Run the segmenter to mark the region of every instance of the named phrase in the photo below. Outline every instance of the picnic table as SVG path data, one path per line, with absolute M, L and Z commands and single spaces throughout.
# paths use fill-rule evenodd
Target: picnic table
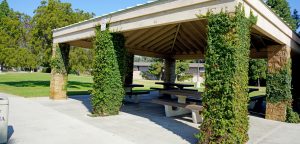
M 149 94 L 149 91 L 139 91 L 133 92 L 132 89 L 136 87 L 144 87 L 144 85 L 138 84 L 126 84 L 125 86 L 124 84 L 126 94 L 128 97 L 128 99 L 127 100 L 131 102 L 138 103 L 139 103 L 139 98 L 140 100 L 139 96 L 145 94 Z
M 162 90 L 158 91 L 161 93 L 159 94 L 165 94 L 172 95 L 178 97 L 178 103 L 186 103 L 187 98 L 190 97 L 192 98 L 201 100 L 201 92 L 196 91 L 184 90 L 172 89 L 174 90 Z
M 197 91 L 193 91 L 180 89 L 172 89 L 166 90 L 168 89 L 164 90 L 159 90 L 160 94 L 165 94 L 172 95 L 178 97 L 178 100 L 176 101 L 171 100 L 173 99 L 153 99 L 152 102 L 157 104 L 164 105 L 165 109 L 165 115 L 168 117 L 180 115 L 187 114 L 192 112 L 192 118 L 194 123 L 198 123 L 202 121 L 202 117 L 200 116 L 200 112 L 201 112 L 203 108 L 201 105 L 197 104 L 197 102 L 187 101 L 187 98 L 190 97 L 198 99 L 201 99 L 201 93 Z M 173 109 L 173 107 L 175 107 L 178 109 Z
M 194 87 L 194 85 L 190 84 L 185 84 L 177 83 L 163 82 L 155 82 L 155 84 L 159 84 L 164 86 L 166 89 L 170 89 L 171 87 L 175 86 L 179 89 L 184 89 L 186 87 Z
M 128 92 L 132 92 L 132 89 L 136 87 L 144 87 L 144 85 L 138 84 L 126 84 L 124 85 L 126 93 L 128 89 Z

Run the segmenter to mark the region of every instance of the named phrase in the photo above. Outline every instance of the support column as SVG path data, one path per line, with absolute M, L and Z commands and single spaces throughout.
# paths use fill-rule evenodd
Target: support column
M 280 46 L 273 46 L 268 48 L 268 66 L 267 89 L 267 96 L 266 115 L 266 119 L 269 119 L 279 121 L 285 121 L 286 119 L 286 111 L 288 104 L 290 104 L 292 100 L 291 89 L 291 66 L 290 53 L 291 51 L 289 47 L 282 45 L 278 45 Z
M 125 80 L 125 84 L 132 84 L 133 82 L 133 75 L 134 59 L 134 54 L 128 53 L 127 52 L 126 61 L 126 69 Z
M 202 113 L 203 117 L 203 121 L 200 127 L 199 140 L 199 144 L 220 143 L 239 143 L 243 144 L 248 142 L 248 132 L 249 124 L 248 111 L 247 109 L 249 97 L 248 90 L 248 75 L 251 35 L 250 37 L 251 27 L 254 23 L 256 18 L 251 15 L 247 18 L 241 4 L 236 9 L 235 15 L 226 13 L 210 14 L 206 17 L 208 21 L 208 34 L 207 47 L 205 55 L 205 88 L 204 93 L 202 96 L 202 103 L 203 109 Z
M 165 59 L 165 63 L 164 70 L 165 68 L 164 77 L 164 82 L 169 82 L 174 83 L 176 79 L 175 68 L 176 70 L 176 60 L 171 58 L 167 58 Z
M 69 61 L 69 57 L 70 45 L 66 44 L 53 44 L 52 54 L 51 65 L 51 74 L 50 93 L 50 99 L 56 100 L 67 99 L 67 86 L 68 74 L 69 66 L 68 68 Z

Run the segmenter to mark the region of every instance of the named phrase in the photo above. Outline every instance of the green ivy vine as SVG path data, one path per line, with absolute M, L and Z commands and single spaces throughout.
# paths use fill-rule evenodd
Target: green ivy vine
M 204 109 L 203 114 L 204 120 L 200 128 L 200 133 L 196 135 L 199 139 L 199 143 L 209 144 L 218 143 L 246 143 L 248 139 L 247 130 L 248 132 L 248 112 L 247 107 L 249 98 L 248 93 L 248 71 L 250 47 L 250 27 L 257 22 L 257 18 L 252 15 L 248 18 L 245 16 L 245 12 L 241 4 L 236 9 L 236 11 L 234 15 L 225 12 L 221 12 L 217 14 L 208 13 L 206 16 L 200 16 L 201 18 L 205 17 L 208 21 L 208 46 L 206 51 L 205 78 L 206 76 L 205 85 L 205 89 L 203 97 L 203 105 Z
M 124 91 L 122 78 L 123 68 L 123 56 L 121 56 L 124 51 L 124 43 L 125 41 L 123 36 L 119 34 L 117 35 L 111 34 L 108 30 L 102 31 L 98 26 L 95 31 L 96 35 L 94 41 L 94 54 L 95 54 L 93 62 L 93 70 L 92 74 L 94 83 L 93 82 L 93 87 L 91 99 L 92 111 L 95 116 L 101 116 L 114 115 L 118 114 L 121 106 L 124 95 Z
M 55 54 L 50 61 L 50 65 L 52 69 L 55 73 L 66 74 L 68 74 L 68 66 L 69 56 L 70 46 L 66 44 L 56 44 L 54 45 L 55 49 Z

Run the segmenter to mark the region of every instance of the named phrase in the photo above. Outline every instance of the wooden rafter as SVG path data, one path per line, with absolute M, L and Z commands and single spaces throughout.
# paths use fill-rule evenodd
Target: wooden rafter
M 129 45 L 133 45 L 139 47 L 138 45 L 142 42 L 147 41 L 149 41 L 149 38 L 153 36 L 153 35 L 163 29 L 163 27 L 157 27 L 155 28 L 149 29 L 149 30 L 139 37 L 131 44 Z
M 172 35 L 174 35 L 175 31 L 176 30 L 173 30 L 169 32 L 164 35 L 163 35 L 160 37 L 156 39 L 150 43 L 146 46 L 147 48 L 148 46 L 149 50 L 154 50 L 154 52 L 156 48 L 157 50 L 157 47 L 156 46 L 162 41 L 166 39 L 171 40 L 172 39 Z
M 170 43 L 170 41 L 171 41 L 173 37 L 167 37 L 163 40 L 162 40 L 154 46 L 152 47 L 154 47 L 153 51 L 159 51 L 162 45 L 167 44 L 165 43 Z
M 196 36 L 195 38 L 195 35 L 192 34 L 186 27 L 182 27 L 182 31 L 196 46 L 197 44 L 197 48 L 200 48 L 198 49 L 203 48 L 206 46 L 202 43 L 206 43 L 200 38 L 198 40 Z
M 183 31 L 181 31 L 180 35 L 181 35 L 183 40 L 188 43 L 191 47 L 192 52 L 193 51 L 196 51 L 200 49 L 200 47 L 198 47 L 195 43 L 192 38 Z
M 130 44 L 138 38 L 145 34 L 149 29 L 143 29 L 141 30 L 136 31 L 136 33 L 135 33 L 130 36 L 129 37 L 126 41 L 126 45 L 132 45 Z
M 181 26 L 181 24 L 178 24 L 176 32 L 174 38 L 171 49 L 171 51 L 173 51 L 175 44 L 175 43 L 177 39 L 178 34 Z
M 149 36 L 148 40 L 146 40 L 138 44 L 137 43 L 137 47 L 143 47 L 154 41 L 163 35 L 167 33 L 175 27 L 177 25 L 172 25 L 168 26 L 162 27 L 163 28 L 156 33 L 150 37 Z

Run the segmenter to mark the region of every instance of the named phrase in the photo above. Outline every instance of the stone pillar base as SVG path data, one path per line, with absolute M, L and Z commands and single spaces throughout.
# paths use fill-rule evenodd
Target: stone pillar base
M 54 73 L 56 74 L 52 74 L 51 82 L 50 87 L 50 99 L 57 100 L 66 100 L 67 98 L 67 89 L 66 87 L 67 83 L 66 79 L 67 76 L 62 75 L 64 74 Z
M 284 102 L 281 102 L 277 103 L 267 103 L 266 108 L 266 119 L 274 120 L 278 121 L 282 121 L 283 123 L 286 119 L 286 108 L 287 104 Z

